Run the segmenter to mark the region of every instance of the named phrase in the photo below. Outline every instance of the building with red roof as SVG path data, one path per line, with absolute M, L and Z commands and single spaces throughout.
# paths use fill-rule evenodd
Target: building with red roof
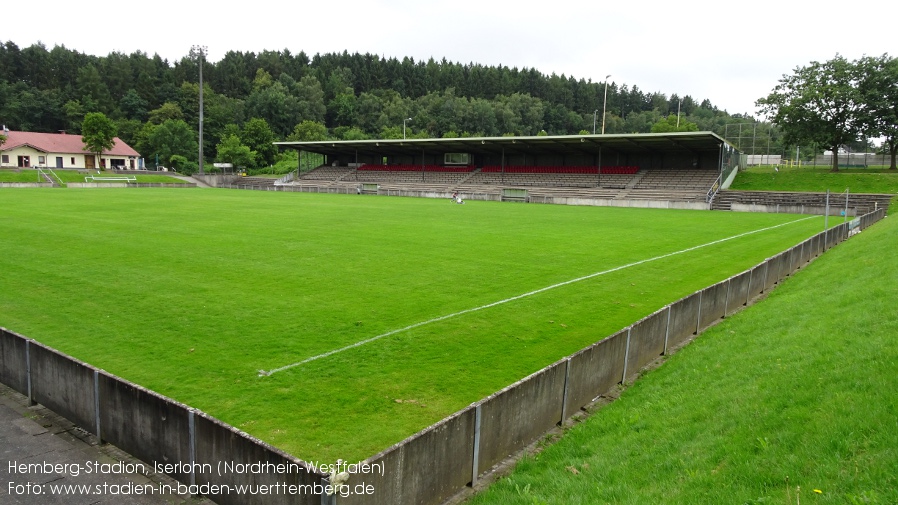
M 81 135 L 76 135 L 61 133 L 44 133 L 13 131 L 4 129 L 1 133 L 8 138 L 0 147 L 0 168 L 23 168 L 38 167 L 88 169 L 106 168 L 123 169 L 143 169 L 139 153 L 116 136 L 113 148 L 102 153 L 100 160 L 96 160 L 96 155 L 86 150 Z

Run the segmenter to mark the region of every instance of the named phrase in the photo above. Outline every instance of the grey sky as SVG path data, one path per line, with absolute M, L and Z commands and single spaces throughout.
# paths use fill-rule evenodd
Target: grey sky
M 545 74 L 555 73 L 600 82 L 610 73 L 612 82 L 638 86 L 643 92 L 689 95 L 698 101 L 706 99 L 731 113 L 755 113 L 754 101 L 770 92 L 782 75 L 810 62 L 831 59 L 838 53 L 850 59 L 866 55 L 898 54 L 898 39 L 888 33 L 898 11 L 898 4 L 865 0 L 839 4 L 762 0 L 747 2 L 715 2 L 700 0 L 627 2 L 464 0 L 433 2 L 402 0 L 344 0 L 340 2 L 279 2 L 268 0 L 232 4 L 162 0 L 147 3 L 88 0 L 77 3 L 50 0 L 38 3 L 43 14 L 36 24 L 5 21 L 0 40 L 26 47 L 40 40 L 49 48 L 58 45 L 101 57 L 113 51 L 128 53 L 138 50 L 173 61 L 182 58 L 195 43 L 209 47 L 209 60 L 218 61 L 227 50 L 255 51 L 288 49 L 309 54 L 349 51 L 399 58 L 434 59 L 536 69 Z

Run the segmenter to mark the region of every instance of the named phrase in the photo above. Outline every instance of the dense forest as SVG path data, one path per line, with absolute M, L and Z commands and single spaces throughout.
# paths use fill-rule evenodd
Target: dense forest
M 249 147 L 242 164 L 273 165 L 279 155 L 270 142 L 280 140 L 402 138 L 403 132 L 413 138 L 591 133 L 602 129 L 602 107 L 606 104 L 605 133 L 641 133 L 665 130 L 671 116 L 679 114 L 681 129 L 709 130 L 728 138 L 749 138 L 758 152 L 783 152 L 769 124 L 721 111 L 706 99 L 642 91 L 638 86 L 609 82 L 605 101 L 605 83 L 541 73 L 536 69 L 496 67 L 442 61 L 387 58 L 370 54 L 295 54 L 287 51 L 229 52 L 218 62 L 203 61 L 204 151 L 207 161 L 232 157 L 235 149 Z M 13 130 L 80 133 L 84 117 L 91 112 L 101 112 L 114 122 L 119 136 L 139 151 L 150 162 L 173 163 L 188 171 L 196 157 L 199 114 L 199 58 L 186 56 L 175 63 L 137 51 L 129 55 L 115 52 L 101 58 L 59 46 L 48 49 L 40 43 L 22 49 L 8 41 L 0 47 L 0 121 Z

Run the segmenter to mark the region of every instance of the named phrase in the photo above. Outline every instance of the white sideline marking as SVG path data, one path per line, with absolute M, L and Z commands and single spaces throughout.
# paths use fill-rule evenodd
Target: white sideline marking
M 464 310 L 435 318 L 390 331 L 352 344 L 287 365 L 267 371 L 259 370 L 259 377 L 267 376 L 345 351 L 399 333 L 433 323 L 500 305 L 538 294 L 546 291 L 628 268 L 696 250 L 753 234 L 762 232 L 814 218 L 819 216 L 808 216 L 797 220 L 739 234 L 681 250 L 638 261 L 555 284 L 519 295 L 477 307 Z

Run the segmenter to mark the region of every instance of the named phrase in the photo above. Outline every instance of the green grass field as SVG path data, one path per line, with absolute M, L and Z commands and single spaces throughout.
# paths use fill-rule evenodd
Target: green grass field
M 894 307 L 898 294 L 898 264 L 893 259 L 898 242 L 898 224 L 892 216 L 832 249 L 774 289 L 768 298 L 711 328 L 660 367 L 645 374 L 616 401 L 600 409 L 537 455 L 524 458 L 511 474 L 471 500 L 471 504 L 724 504 L 898 504 L 898 344 L 898 312 Z
M 672 301 L 750 267 L 823 229 L 823 218 L 788 215 L 504 204 L 472 201 L 462 207 L 443 200 L 220 190 L 65 190 L 16 189 L 3 192 L 0 202 L 0 325 L 211 414 L 301 458 L 326 461 L 362 459 L 550 363 L 608 335 Z M 408 326 L 500 301 L 584 276 L 764 228 L 768 229 L 415 328 L 263 378 L 258 374 Z

